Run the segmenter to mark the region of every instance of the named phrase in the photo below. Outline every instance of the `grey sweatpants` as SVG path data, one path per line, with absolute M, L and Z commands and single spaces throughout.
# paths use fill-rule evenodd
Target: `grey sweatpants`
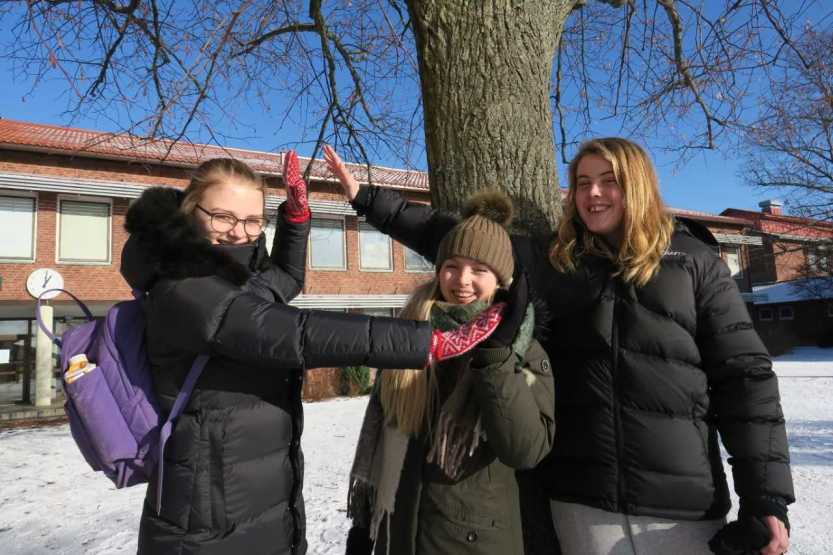
M 647 516 L 637 516 L 614 513 L 583 505 L 552 500 L 551 504 L 554 526 L 564 555 L 647 555 L 662 554 L 685 555 L 710 555 L 708 540 L 725 524 L 725 520 L 691 521 L 673 520 Z

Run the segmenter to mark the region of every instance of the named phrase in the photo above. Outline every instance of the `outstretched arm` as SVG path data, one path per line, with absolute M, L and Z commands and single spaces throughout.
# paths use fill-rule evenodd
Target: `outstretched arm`
M 309 368 L 366 365 L 378 368 L 420 368 L 433 361 L 438 362 L 465 354 L 491 335 L 499 324 L 505 305 L 498 303 L 467 324 L 449 331 L 433 331 L 427 322 L 299 309 L 280 303 L 272 302 L 215 276 L 160 281 L 149 294 L 148 332 L 164 344 L 176 336 L 175 349 L 223 356 L 264 368 Z

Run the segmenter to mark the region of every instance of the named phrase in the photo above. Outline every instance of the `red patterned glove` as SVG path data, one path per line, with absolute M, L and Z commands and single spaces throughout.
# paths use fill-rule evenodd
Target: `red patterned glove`
M 499 325 L 504 311 L 506 307 L 506 303 L 495 303 L 471 321 L 455 329 L 448 331 L 435 330 L 432 334 L 428 365 L 439 362 L 465 354 L 489 337 Z
M 287 198 L 284 209 L 284 214 L 288 222 L 295 223 L 303 223 L 310 219 L 310 213 L 307 195 L 307 185 L 300 174 L 298 156 L 294 150 L 289 150 L 285 156 L 283 172 L 283 178 L 285 185 Z

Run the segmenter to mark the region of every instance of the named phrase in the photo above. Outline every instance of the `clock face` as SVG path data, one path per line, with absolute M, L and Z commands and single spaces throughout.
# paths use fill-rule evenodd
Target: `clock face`
M 63 277 L 55 270 L 47 268 L 42 268 L 33 271 L 28 278 L 26 284 L 28 293 L 37 299 L 44 291 L 52 289 L 62 289 L 64 286 Z M 57 291 L 52 291 L 43 296 L 43 299 L 50 299 L 57 296 L 61 293 Z

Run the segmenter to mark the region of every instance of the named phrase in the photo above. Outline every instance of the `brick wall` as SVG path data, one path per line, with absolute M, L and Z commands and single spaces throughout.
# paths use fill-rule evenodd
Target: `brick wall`
M 785 304 L 769 304 L 756 306 L 752 314 L 755 327 L 771 354 L 775 356 L 788 351 L 796 345 L 817 345 L 826 339 L 828 342 L 833 336 L 833 318 L 828 307 L 830 301 L 815 300 Z M 780 311 L 781 307 L 791 307 L 793 312 L 793 319 L 784 319 Z M 768 320 L 761 320 L 762 312 L 769 309 L 772 318 Z
M 83 265 L 59 263 L 56 259 L 58 193 L 39 192 L 37 198 L 36 260 L 31 263 L 0 263 L 0 318 L 4 305 L 33 302 L 25 288 L 26 277 L 36 268 L 48 267 L 57 269 L 64 278 L 66 288 L 77 293 L 82 300 L 113 302 L 131 297 L 129 288 L 119 273 L 121 250 L 128 236 L 124 230 L 124 219 L 129 203 L 128 199 L 112 198 L 112 226 L 111 263 L 102 265 Z M 0 172 L 102 180 L 134 184 L 186 186 L 189 169 L 49 154 L 0 150 Z M 308 270 L 304 294 L 407 294 L 418 284 L 430 278 L 431 273 L 406 272 L 403 246 L 393 242 L 393 272 L 363 272 L 359 266 L 359 248 L 358 217 L 346 216 L 345 220 L 346 270 L 334 271 Z M 304 388 L 304 397 L 313 401 L 341 394 L 340 369 L 313 369 L 307 372 Z M 336 185 L 328 183 L 313 183 L 310 189 L 310 198 L 315 199 L 343 201 L 343 197 Z M 277 179 L 268 179 L 268 192 L 282 194 Z M 427 195 L 407 194 L 411 200 L 427 200 Z M 61 296 L 54 303 L 70 303 Z

